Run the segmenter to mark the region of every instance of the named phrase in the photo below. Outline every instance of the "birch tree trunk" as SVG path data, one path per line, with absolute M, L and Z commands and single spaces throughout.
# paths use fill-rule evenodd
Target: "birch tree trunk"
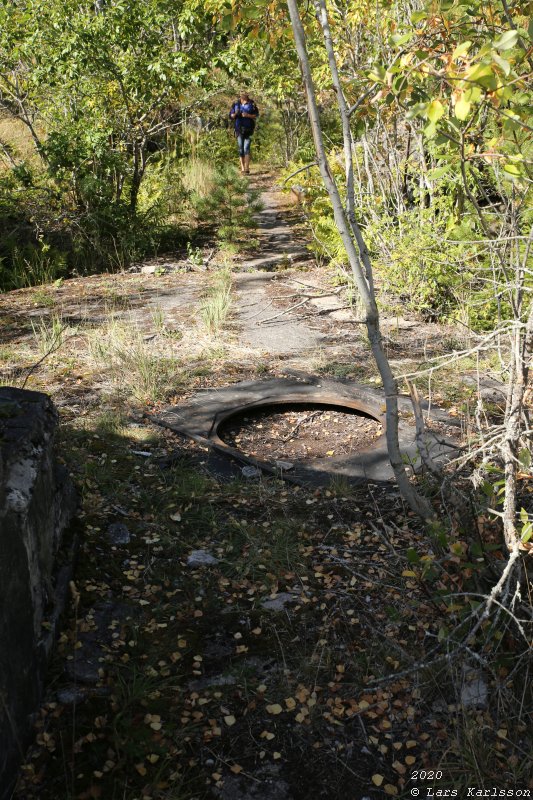
M 401 494 L 413 511 L 427 520 L 434 515 L 429 502 L 416 491 L 409 480 L 399 447 L 397 385 L 383 348 L 379 324 L 379 316 L 372 282 L 372 267 L 368 251 L 355 217 L 352 151 L 352 140 L 347 106 L 340 82 L 325 7 L 323 0 L 314 0 L 317 13 L 323 30 L 329 65 L 337 95 L 343 128 L 348 200 L 346 212 L 336 183 L 330 168 L 323 139 L 313 79 L 308 56 L 304 32 L 296 0 L 287 0 L 296 47 L 306 93 L 309 116 L 318 166 L 332 205 L 335 222 L 343 243 L 357 288 L 365 311 L 365 320 L 370 344 L 383 384 L 386 401 L 386 434 L 389 458 Z

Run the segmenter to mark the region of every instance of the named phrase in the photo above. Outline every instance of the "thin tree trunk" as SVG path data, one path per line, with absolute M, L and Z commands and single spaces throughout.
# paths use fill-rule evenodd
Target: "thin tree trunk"
M 386 401 L 387 441 L 389 457 L 401 494 L 412 509 L 423 518 L 432 518 L 433 513 L 427 500 L 419 495 L 409 481 L 400 450 L 398 436 L 398 424 L 397 385 L 382 346 L 378 310 L 371 282 L 372 268 L 368 252 L 354 214 L 353 221 L 348 219 L 335 181 L 331 172 L 324 144 L 314 86 L 305 40 L 305 36 L 296 0 L 287 0 L 299 60 L 306 92 L 309 116 L 319 169 L 332 205 L 336 225 L 342 240 L 365 311 L 365 319 L 371 348 L 382 379 Z M 353 166 L 350 172 L 351 156 L 351 131 L 346 129 L 347 107 L 339 80 L 330 35 L 329 42 L 325 36 L 331 72 L 339 101 L 345 139 L 345 156 L 348 168 L 347 176 L 350 182 L 347 187 L 353 192 Z M 317 0 L 318 12 L 322 23 L 325 10 L 323 2 Z M 357 242 L 358 251 L 355 246 L 352 233 Z

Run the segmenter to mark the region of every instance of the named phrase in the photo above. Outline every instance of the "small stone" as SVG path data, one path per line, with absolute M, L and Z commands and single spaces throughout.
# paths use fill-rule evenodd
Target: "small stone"
M 206 550 L 195 550 L 190 553 L 187 560 L 187 566 L 194 568 L 204 566 L 213 566 L 219 563 L 219 560 Z
M 156 274 L 156 272 L 160 272 L 162 269 L 161 265 L 156 265 L 152 264 L 150 265 L 143 265 L 140 270 L 141 274 L 150 275 Z M 163 267 L 163 271 L 165 271 L 164 269 Z
M 249 479 L 260 477 L 262 473 L 261 470 L 256 467 L 252 466 L 244 466 L 241 470 L 242 474 L 244 478 Z
M 291 462 L 279 460 L 278 459 L 275 463 L 276 467 L 277 467 L 282 470 L 286 471 L 290 470 L 294 468 L 294 464 Z
M 130 543 L 131 539 L 131 535 L 129 529 L 122 523 L 113 523 L 108 526 L 107 535 L 109 540 L 112 545 L 124 545 Z

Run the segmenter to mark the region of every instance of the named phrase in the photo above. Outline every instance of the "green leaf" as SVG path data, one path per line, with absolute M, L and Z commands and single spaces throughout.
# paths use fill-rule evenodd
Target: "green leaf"
M 518 38 L 518 31 L 514 30 L 509 30 L 504 32 L 500 38 L 493 45 L 496 49 L 501 50 L 506 50 L 510 49 L 516 45 Z
M 507 78 L 511 70 L 511 66 L 509 62 L 497 54 L 493 52 L 493 61 L 501 68 Z
M 507 163 L 503 165 L 503 170 L 509 175 L 513 177 L 521 177 L 522 173 L 518 166 L 512 163 Z
M 530 450 L 526 448 L 522 448 L 519 453 L 519 457 L 520 465 L 523 470 L 527 470 L 531 465 L 532 459 Z
M 494 78 L 494 74 L 491 65 L 483 63 L 479 63 L 472 66 L 467 72 L 465 76 L 469 81 L 479 82 L 482 86 L 487 79 Z
M 406 43 L 411 40 L 413 33 L 409 32 L 403 35 L 395 34 L 391 36 L 391 40 L 394 45 L 398 47 Z
M 458 58 L 466 54 L 473 43 L 470 41 L 465 41 L 459 45 L 455 48 L 452 54 L 452 59 L 456 60 Z
M 455 115 L 458 119 L 462 121 L 466 120 L 470 112 L 471 107 L 471 103 L 466 99 L 463 93 L 456 102 L 455 107 Z
M 431 139 L 435 137 L 436 133 L 436 125 L 434 122 L 430 122 L 424 129 L 424 135 L 429 139 Z
M 414 564 L 419 562 L 420 560 L 419 554 L 417 552 L 414 548 L 408 548 L 407 553 L 407 559 L 409 563 Z
M 427 174 L 427 178 L 431 180 L 436 180 L 440 178 L 449 172 L 452 166 L 450 163 L 446 165 L 442 166 L 429 170 Z
M 411 21 L 414 25 L 415 24 L 423 20 L 427 19 L 427 12 L 423 11 L 416 11 L 411 14 Z
M 521 537 L 521 541 L 525 543 L 526 542 L 530 540 L 533 535 L 533 523 L 528 523 L 528 524 L 524 526 L 522 532 Z
M 435 123 L 444 115 L 445 111 L 444 107 L 442 103 L 439 99 L 434 99 L 436 100 L 431 101 L 427 109 L 427 117 L 429 118 L 430 122 Z
M 384 83 L 386 78 L 386 72 L 385 68 L 381 65 L 376 65 L 372 70 L 372 71 L 368 73 L 368 77 L 372 80 L 376 82 Z
M 410 108 L 406 115 L 406 119 L 411 119 L 417 116 L 426 116 L 426 113 L 428 105 L 427 103 L 416 103 Z

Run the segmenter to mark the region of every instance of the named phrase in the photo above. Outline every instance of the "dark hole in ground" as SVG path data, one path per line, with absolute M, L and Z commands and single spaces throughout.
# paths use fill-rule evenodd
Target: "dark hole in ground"
M 218 431 L 219 437 L 227 444 L 247 455 L 267 460 L 278 460 L 301 461 L 345 455 L 371 447 L 384 430 L 381 423 L 363 412 L 344 407 L 325 404 L 310 403 L 306 404 L 273 404 L 237 414 L 222 423 Z

